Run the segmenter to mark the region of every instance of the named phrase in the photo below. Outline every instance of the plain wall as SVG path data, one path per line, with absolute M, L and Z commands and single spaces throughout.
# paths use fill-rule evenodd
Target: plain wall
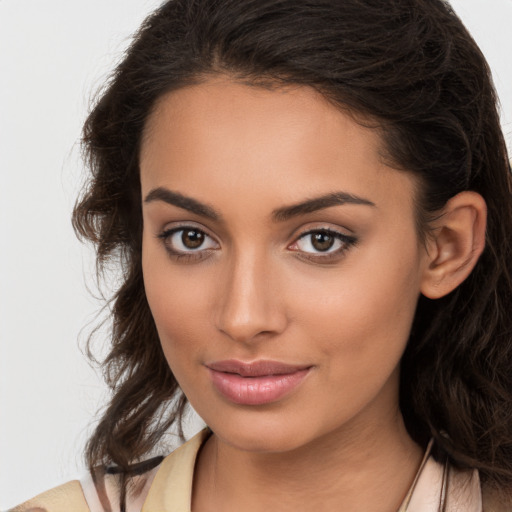
M 0 371 L 0 509 L 4 509 L 75 476 L 83 470 L 81 453 L 96 412 L 106 393 L 99 375 L 89 367 L 79 348 L 80 331 L 91 321 L 101 304 L 89 294 L 88 287 L 95 291 L 92 252 L 75 239 L 70 222 L 71 209 L 82 179 L 82 167 L 77 143 L 90 100 L 128 43 L 129 37 L 148 12 L 160 4 L 158 0 L 24 0 L 0 0 Z M 512 142 L 512 0 L 454 0 L 453 4 L 488 58 L 503 105 L 503 123 L 510 150 Z

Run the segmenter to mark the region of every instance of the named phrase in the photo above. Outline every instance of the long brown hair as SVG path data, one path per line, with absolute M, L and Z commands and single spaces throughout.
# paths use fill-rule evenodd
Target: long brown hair
M 111 350 L 103 365 L 113 396 L 88 444 L 86 455 L 89 466 L 110 462 L 129 472 L 129 465 L 149 452 L 172 424 L 180 419 L 186 402 L 165 359 L 145 295 L 141 267 L 141 205 L 138 162 L 142 131 L 156 100 L 164 94 L 220 73 L 256 86 L 267 84 L 298 84 L 314 87 L 335 104 L 372 120 L 386 144 L 388 160 L 398 169 L 418 175 L 423 186 L 417 206 L 419 234 L 428 232 L 428 219 L 459 191 L 473 190 L 483 195 L 488 207 L 487 247 L 469 278 L 451 294 L 439 300 L 420 298 L 408 346 L 402 360 L 401 407 L 410 435 L 422 444 L 431 435 L 453 464 L 479 469 L 483 482 L 503 489 L 512 485 L 512 181 L 489 68 L 480 50 L 446 1 L 438 0 L 170 0 L 145 21 L 87 119 L 83 133 L 84 150 L 91 170 L 89 182 L 76 206 L 72 220 L 77 234 L 95 243 L 99 270 L 114 261 L 123 269 L 123 282 L 112 298 Z

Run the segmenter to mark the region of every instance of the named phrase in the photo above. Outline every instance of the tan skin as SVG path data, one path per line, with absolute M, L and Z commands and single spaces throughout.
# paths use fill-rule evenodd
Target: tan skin
M 396 512 L 412 482 L 424 451 L 409 438 L 398 405 L 399 360 L 405 348 L 419 295 L 437 298 L 449 293 L 469 275 L 484 246 L 486 209 L 484 200 L 477 193 L 465 192 L 451 198 L 424 245 L 416 232 L 414 204 L 417 183 L 411 174 L 393 169 L 383 162 L 380 136 L 326 102 L 320 94 L 307 87 L 264 89 L 241 84 L 223 76 L 164 95 L 148 120 L 140 158 L 144 218 L 143 267 L 146 292 L 166 357 L 186 396 L 214 433 L 199 454 L 194 478 L 193 511 L 359 511 Z M 238 404 L 224 397 L 212 383 L 208 363 L 229 358 L 251 363 L 263 359 L 308 366 L 306 377 L 286 396 L 261 405 Z M 359 198 L 355 203 L 340 202 L 277 220 L 271 217 L 276 210 L 337 192 Z M 216 219 L 155 195 L 147 200 L 154 189 L 173 191 L 208 206 L 219 215 Z M 322 235 L 322 245 L 313 237 Z

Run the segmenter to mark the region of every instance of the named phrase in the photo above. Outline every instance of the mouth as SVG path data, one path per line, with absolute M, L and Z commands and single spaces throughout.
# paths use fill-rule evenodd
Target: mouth
M 209 363 L 205 365 L 208 369 L 212 383 L 216 391 L 231 402 L 242 405 L 261 405 L 275 402 L 285 397 L 297 388 L 310 372 L 312 365 L 291 365 L 275 361 L 263 360 L 247 363 L 235 360 L 226 360 Z

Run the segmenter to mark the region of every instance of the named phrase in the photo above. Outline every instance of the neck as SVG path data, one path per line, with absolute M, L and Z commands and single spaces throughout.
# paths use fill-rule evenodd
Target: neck
M 396 512 L 412 483 L 422 457 L 422 450 L 412 441 L 405 428 L 401 414 L 396 408 L 383 422 L 370 424 L 366 421 L 364 428 L 357 424 L 332 432 L 292 451 L 281 453 L 259 453 L 243 451 L 233 447 L 212 435 L 202 450 L 198 459 L 194 483 L 193 512 L 205 512 L 223 510 L 243 510 L 247 512 L 261 512 L 271 510 L 277 512 L 306 511 L 327 512 L 339 510 L 342 504 L 344 510 L 369 510 L 381 512 Z

